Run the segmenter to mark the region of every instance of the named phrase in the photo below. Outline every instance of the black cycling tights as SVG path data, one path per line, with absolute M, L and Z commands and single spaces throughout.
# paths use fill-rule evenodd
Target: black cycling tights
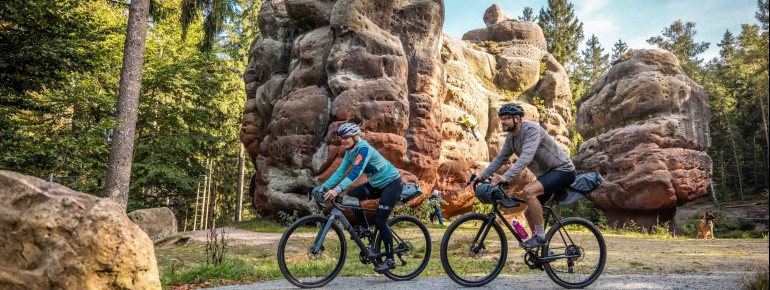
M 387 226 L 388 218 L 403 190 L 403 184 L 400 177 L 388 183 L 383 189 L 375 188 L 368 182 L 352 189 L 348 192 L 348 196 L 354 197 L 363 200 L 380 198 L 378 208 L 375 217 L 375 224 L 382 235 L 387 259 L 393 259 L 393 239 L 391 231 Z M 359 210 L 353 210 L 360 223 L 366 220 L 363 212 Z

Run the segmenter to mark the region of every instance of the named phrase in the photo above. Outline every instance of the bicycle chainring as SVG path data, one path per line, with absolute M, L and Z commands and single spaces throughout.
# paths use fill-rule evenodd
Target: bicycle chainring
M 538 269 L 542 271 L 544 270 L 544 269 L 536 253 L 531 251 L 527 251 L 524 258 L 525 262 L 526 265 L 531 269 Z
M 366 264 L 372 263 L 368 256 L 365 252 L 361 251 L 359 255 L 359 260 L 360 258 L 361 263 Z

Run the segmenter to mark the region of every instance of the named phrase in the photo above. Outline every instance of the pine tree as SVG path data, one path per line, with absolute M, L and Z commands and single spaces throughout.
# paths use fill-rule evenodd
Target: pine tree
M 621 39 L 617 39 L 619 40 L 613 46 L 611 62 L 614 63 L 623 55 L 627 52 L 628 48 L 627 43 L 623 42 Z
M 723 38 L 718 45 L 720 48 L 720 52 L 719 54 L 723 61 L 724 60 L 732 58 L 735 52 L 735 39 L 732 33 L 727 29 L 723 35 Z
M 547 43 L 547 50 L 561 63 L 567 66 L 567 62 L 574 62 L 578 52 L 579 46 L 583 39 L 583 24 L 579 21 L 575 15 L 573 5 L 565 0 L 548 0 L 548 6 L 546 10 L 541 8 L 538 19 L 538 23 L 542 29 Z
M 182 39 L 186 38 L 189 26 L 195 21 L 199 13 L 203 13 L 204 17 L 203 28 L 204 36 L 200 44 L 200 49 L 203 53 L 211 51 L 219 34 L 223 32 L 227 23 L 232 21 L 233 17 L 236 16 L 236 9 L 239 5 L 233 0 L 182 0 L 181 6 L 182 10 L 181 25 L 182 23 Z
M 530 7 L 525 7 L 523 10 L 523 16 L 518 17 L 518 20 L 521 21 L 529 21 L 533 22 L 537 20 L 538 19 L 534 16 L 533 9 Z
M 696 57 L 708 49 L 710 43 L 706 42 L 695 42 L 694 37 L 697 33 L 694 22 L 687 22 L 685 23 L 680 20 L 677 20 L 663 30 L 663 35 L 652 37 L 647 40 L 648 43 L 669 51 L 677 57 L 686 74 L 692 78 L 694 78 L 699 75 L 699 67 L 703 60 Z
M 127 209 L 129 188 L 133 158 L 135 131 L 137 119 L 137 115 L 142 78 L 142 67 L 144 62 L 145 42 L 147 35 L 149 16 L 149 0 L 133 0 L 130 5 L 129 12 L 129 20 L 124 51 L 124 58 L 116 111 L 116 117 L 118 124 L 113 139 L 105 187 L 105 195 L 121 205 L 124 210 Z
M 586 88 L 590 88 L 593 83 L 597 81 L 599 77 L 609 69 L 609 54 L 605 54 L 597 36 L 592 35 L 590 39 L 586 41 L 586 48 L 581 53 L 584 66 L 584 76 L 583 81 Z

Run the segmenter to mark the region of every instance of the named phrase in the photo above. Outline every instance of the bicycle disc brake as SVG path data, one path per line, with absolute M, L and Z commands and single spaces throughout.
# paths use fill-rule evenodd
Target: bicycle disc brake
M 482 242 L 482 244 L 473 243 L 469 249 L 470 256 L 474 258 L 481 258 L 482 256 L 485 252 L 485 248 Z
M 396 249 L 397 250 L 405 250 L 402 252 L 400 252 L 396 255 L 401 262 L 401 266 L 403 266 L 407 265 L 407 263 L 402 257 L 403 255 L 407 255 L 407 256 L 411 255 L 411 250 L 413 247 L 412 243 L 407 241 L 405 241 L 400 243 Z
M 320 249 L 317 253 L 313 253 L 313 246 L 309 247 L 306 252 L 309 260 L 317 260 L 323 256 L 324 248 L 323 244 Z
M 573 257 L 568 259 L 572 260 L 570 261 L 581 262 L 584 258 L 584 250 L 579 246 L 574 245 L 570 245 L 566 248 L 565 253 L 568 257 Z

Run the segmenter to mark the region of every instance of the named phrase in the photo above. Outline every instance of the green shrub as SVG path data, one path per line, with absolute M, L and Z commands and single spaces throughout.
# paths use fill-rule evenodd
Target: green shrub
M 764 270 L 757 272 L 752 276 L 748 276 L 743 278 L 741 282 L 743 290 L 759 290 L 770 289 L 770 283 L 769 279 L 770 273 L 766 267 Z

